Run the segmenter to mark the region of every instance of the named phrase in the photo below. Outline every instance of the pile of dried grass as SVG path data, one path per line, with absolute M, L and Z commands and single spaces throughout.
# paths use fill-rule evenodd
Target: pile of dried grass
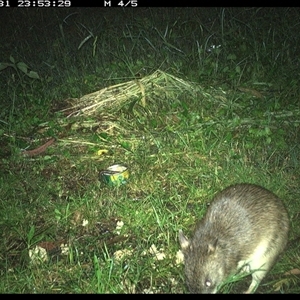
M 195 96 L 195 92 L 199 92 L 200 87 L 193 83 L 185 81 L 172 75 L 159 70 L 158 70 L 153 73 L 140 79 L 136 79 L 105 88 L 95 92 L 85 95 L 78 99 L 73 99 L 71 108 L 67 108 L 60 111 L 65 114 L 76 115 L 83 114 L 89 116 L 102 111 L 114 110 L 118 109 L 125 104 L 134 101 L 138 102 L 142 107 L 146 107 L 147 104 L 154 99 L 168 99 L 177 98 L 178 94 L 187 93 L 191 94 L 191 96 Z

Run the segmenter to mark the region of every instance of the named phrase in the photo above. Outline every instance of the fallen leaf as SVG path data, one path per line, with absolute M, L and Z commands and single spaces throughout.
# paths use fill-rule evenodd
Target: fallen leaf
M 296 269 L 293 269 L 284 273 L 284 275 L 299 275 L 300 274 L 300 270 L 298 268 L 294 268 Z
M 288 281 L 288 279 L 283 279 L 277 282 L 273 285 L 274 289 L 274 291 L 278 291 L 282 288 L 284 284 L 288 284 L 289 279 Z
M 263 95 L 259 92 L 256 90 L 248 88 L 240 87 L 238 87 L 238 91 L 239 90 L 243 92 L 249 93 L 256 97 L 261 99 L 262 97 L 263 99 Z

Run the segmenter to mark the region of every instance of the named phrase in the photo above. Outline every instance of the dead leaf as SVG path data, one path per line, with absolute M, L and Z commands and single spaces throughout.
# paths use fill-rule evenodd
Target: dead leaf
M 293 269 L 284 273 L 284 275 L 299 275 L 300 273 L 300 269 L 296 268 L 294 269 Z
M 241 92 L 249 93 L 258 98 L 262 99 L 263 97 L 263 95 L 259 92 L 257 90 L 251 89 L 250 88 L 238 87 L 238 90 L 243 91 Z
M 288 284 L 289 279 L 288 281 L 288 279 L 283 279 L 277 282 L 273 285 L 274 289 L 274 291 L 278 291 L 285 285 L 283 284 Z

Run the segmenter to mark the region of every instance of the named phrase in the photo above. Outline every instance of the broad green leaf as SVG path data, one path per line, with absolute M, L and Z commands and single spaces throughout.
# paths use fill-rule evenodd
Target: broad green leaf
M 15 60 L 11 55 L 10 57 L 10 61 L 14 64 L 15 64 Z
M 40 78 L 37 72 L 31 71 L 27 74 L 30 78 L 36 79 L 40 79 Z
M 19 69 L 26 74 L 27 74 L 28 70 L 28 66 L 24 63 L 22 62 L 21 62 L 17 63 L 18 70 Z
M 0 63 L 0 71 L 4 70 L 5 69 L 10 66 L 14 66 L 12 64 L 6 63 Z

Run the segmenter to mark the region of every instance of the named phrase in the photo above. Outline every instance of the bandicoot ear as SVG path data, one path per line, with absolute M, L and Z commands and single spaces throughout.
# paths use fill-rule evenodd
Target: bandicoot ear
M 217 245 L 218 243 L 218 239 L 216 239 L 213 243 L 209 243 L 208 245 L 208 249 L 207 253 L 209 254 L 213 254 L 216 250 Z
M 178 237 L 179 235 L 179 240 L 182 250 L 185 250 L 189 247 L 190 243 L 190 242 L 187 238 L 183 233 L 182 230 L 179 230 Z

